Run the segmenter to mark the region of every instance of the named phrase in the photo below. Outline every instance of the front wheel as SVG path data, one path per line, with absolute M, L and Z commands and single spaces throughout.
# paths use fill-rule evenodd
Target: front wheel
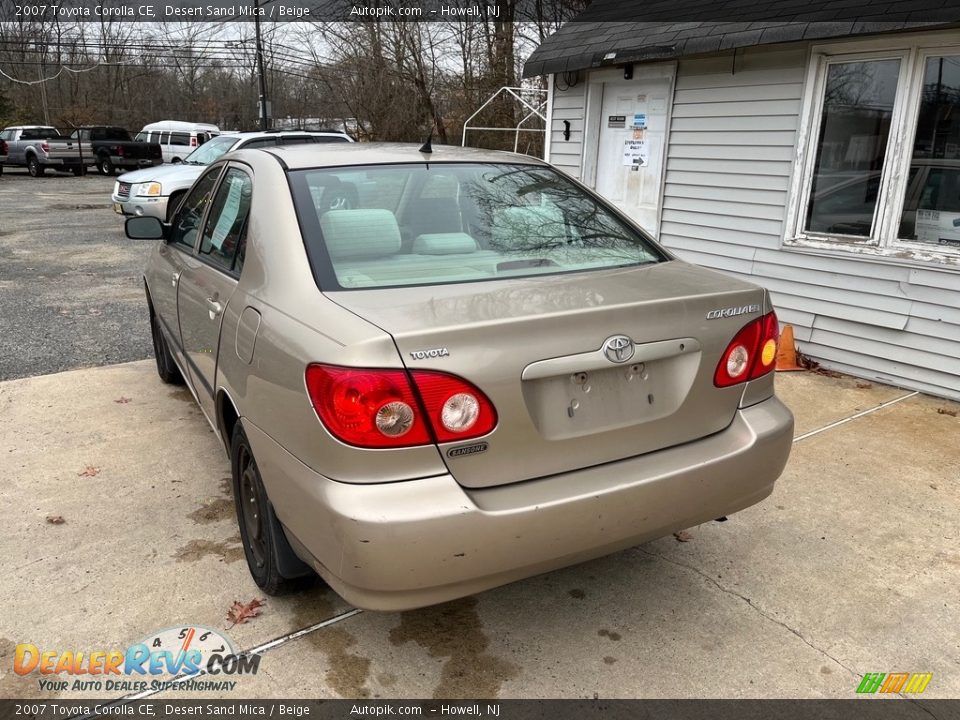
M 242 544 L 250 573 L 259 588 L 268 595 L 282 595 L 301 589 L 307 582 L 316 577 L 312 570 L 293 555 L 279 522 L 267 497 L 253 452 L 242 426 L 242 421 L 238 420 L 234 427 L 231 444 L 232 485 Z
M 31 177 L 39 177 L 43 176 L 45 168 L 40 164 L 36 156 L 31 156 L 27 162 L 27 166 L 28 172 Z
M 180 385 L 184 384 L 184 379 L 171 354 L 166 340 L 162 333 L 158 319 L 151 307 L 150 314 L 150 319 L 152 339 L 158 375 L 165 384 Z

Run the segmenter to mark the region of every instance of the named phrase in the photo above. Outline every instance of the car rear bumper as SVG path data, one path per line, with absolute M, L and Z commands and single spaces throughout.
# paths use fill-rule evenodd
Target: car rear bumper
M 156 197 L 124 197 L 113 193 L 112 198 L 114 211 L 118 214 L 129 216 L 150 216 L 157 217 L 162 221 L 166 221 L 167 209 L 169 198 L 164 196 Z
M 789 457 L 793 430 L 793 415 L 777 398 L 738 411 L 728 429 L 703 439 L 638 457 L 550 477 L 480 490 L 464 489 L 449 475 L 386 484 L 349 484 L 333 481 L 313 472 L 245 418 L 244 423 L 268 493 L 295 549 L 349 602 L 371 610 L 399 610 L 442 602 L 568 565 L 609 554 L 748 507 L 769 496 Z

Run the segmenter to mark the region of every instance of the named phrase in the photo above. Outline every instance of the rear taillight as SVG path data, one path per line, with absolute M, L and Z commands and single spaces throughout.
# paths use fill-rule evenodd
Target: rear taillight
M 497 419 L 494 407 L 481 391 L 466 381 L 451 375 L 430 371 L 411 371 L 380 369 L 361 369 L 313 364 L 307 367 L 305 378 L 308 394 L 321 421 L 331 434 L 345 443 L 365 448 L 386 448 L 407 447 L 467 439 L 486 434 L 495 427 Z
M 45 153 L 49 153 L 49 143 L 46 141 L 41 141 L 40 146 L 41 150 Z
M 117 146 L 116 148 L 116 152 L 117 156 L 122 157 L 124 156 L 124 150 L 123 146 Z
M 197 147 L 198 145 L 197 137 L 195 136 L 191 136 L 190 141 L 190 146 L 193 147 Z
M 715 371 L 714 384 L 718 387 L 726 387 L 758 378 L 773 370 L 775 362 L 779 332 L 778 320 L 775 313 L 771 312 L 760 318 L 753 320 L 741 329 L 726 348 Z
M 482 391 L 459 377 L 434 371 L 415 370 L 411 373 L 428 415 L 430 425 L 438 442 L 447 442 L 467 439 L 487 434 L 497 425 L 497 415 L 494 407 Z

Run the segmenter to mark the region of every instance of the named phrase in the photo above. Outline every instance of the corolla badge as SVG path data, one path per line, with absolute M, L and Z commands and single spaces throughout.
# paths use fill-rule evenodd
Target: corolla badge
M 729 307 L 709 311 L 706 315 L 706 319 L 710 320 L 737 316 L 750 313 L 759 312 L 761 308 L 759 304 L 749 304 L 749 305 Z
M 615 335 L 607 339 L 604 343 L 602 349 L 607 359 L 615 363 L 623 363 L 631 359 L 635 352 L 635 346 L 633 340 L 629 337 L 625 335 Z

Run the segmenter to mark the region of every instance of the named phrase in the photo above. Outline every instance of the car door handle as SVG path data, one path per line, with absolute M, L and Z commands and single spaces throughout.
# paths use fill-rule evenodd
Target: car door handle
M 171 278 L 171 283 L 173 287 L 176 287 L 180 276 L 182 272 L 173 272 Z
M 219 302 L 212 298 L 207 298 L 206 303 L 210 318 L 212 320 L 219 316 L 222 312 L 223 307 Z

